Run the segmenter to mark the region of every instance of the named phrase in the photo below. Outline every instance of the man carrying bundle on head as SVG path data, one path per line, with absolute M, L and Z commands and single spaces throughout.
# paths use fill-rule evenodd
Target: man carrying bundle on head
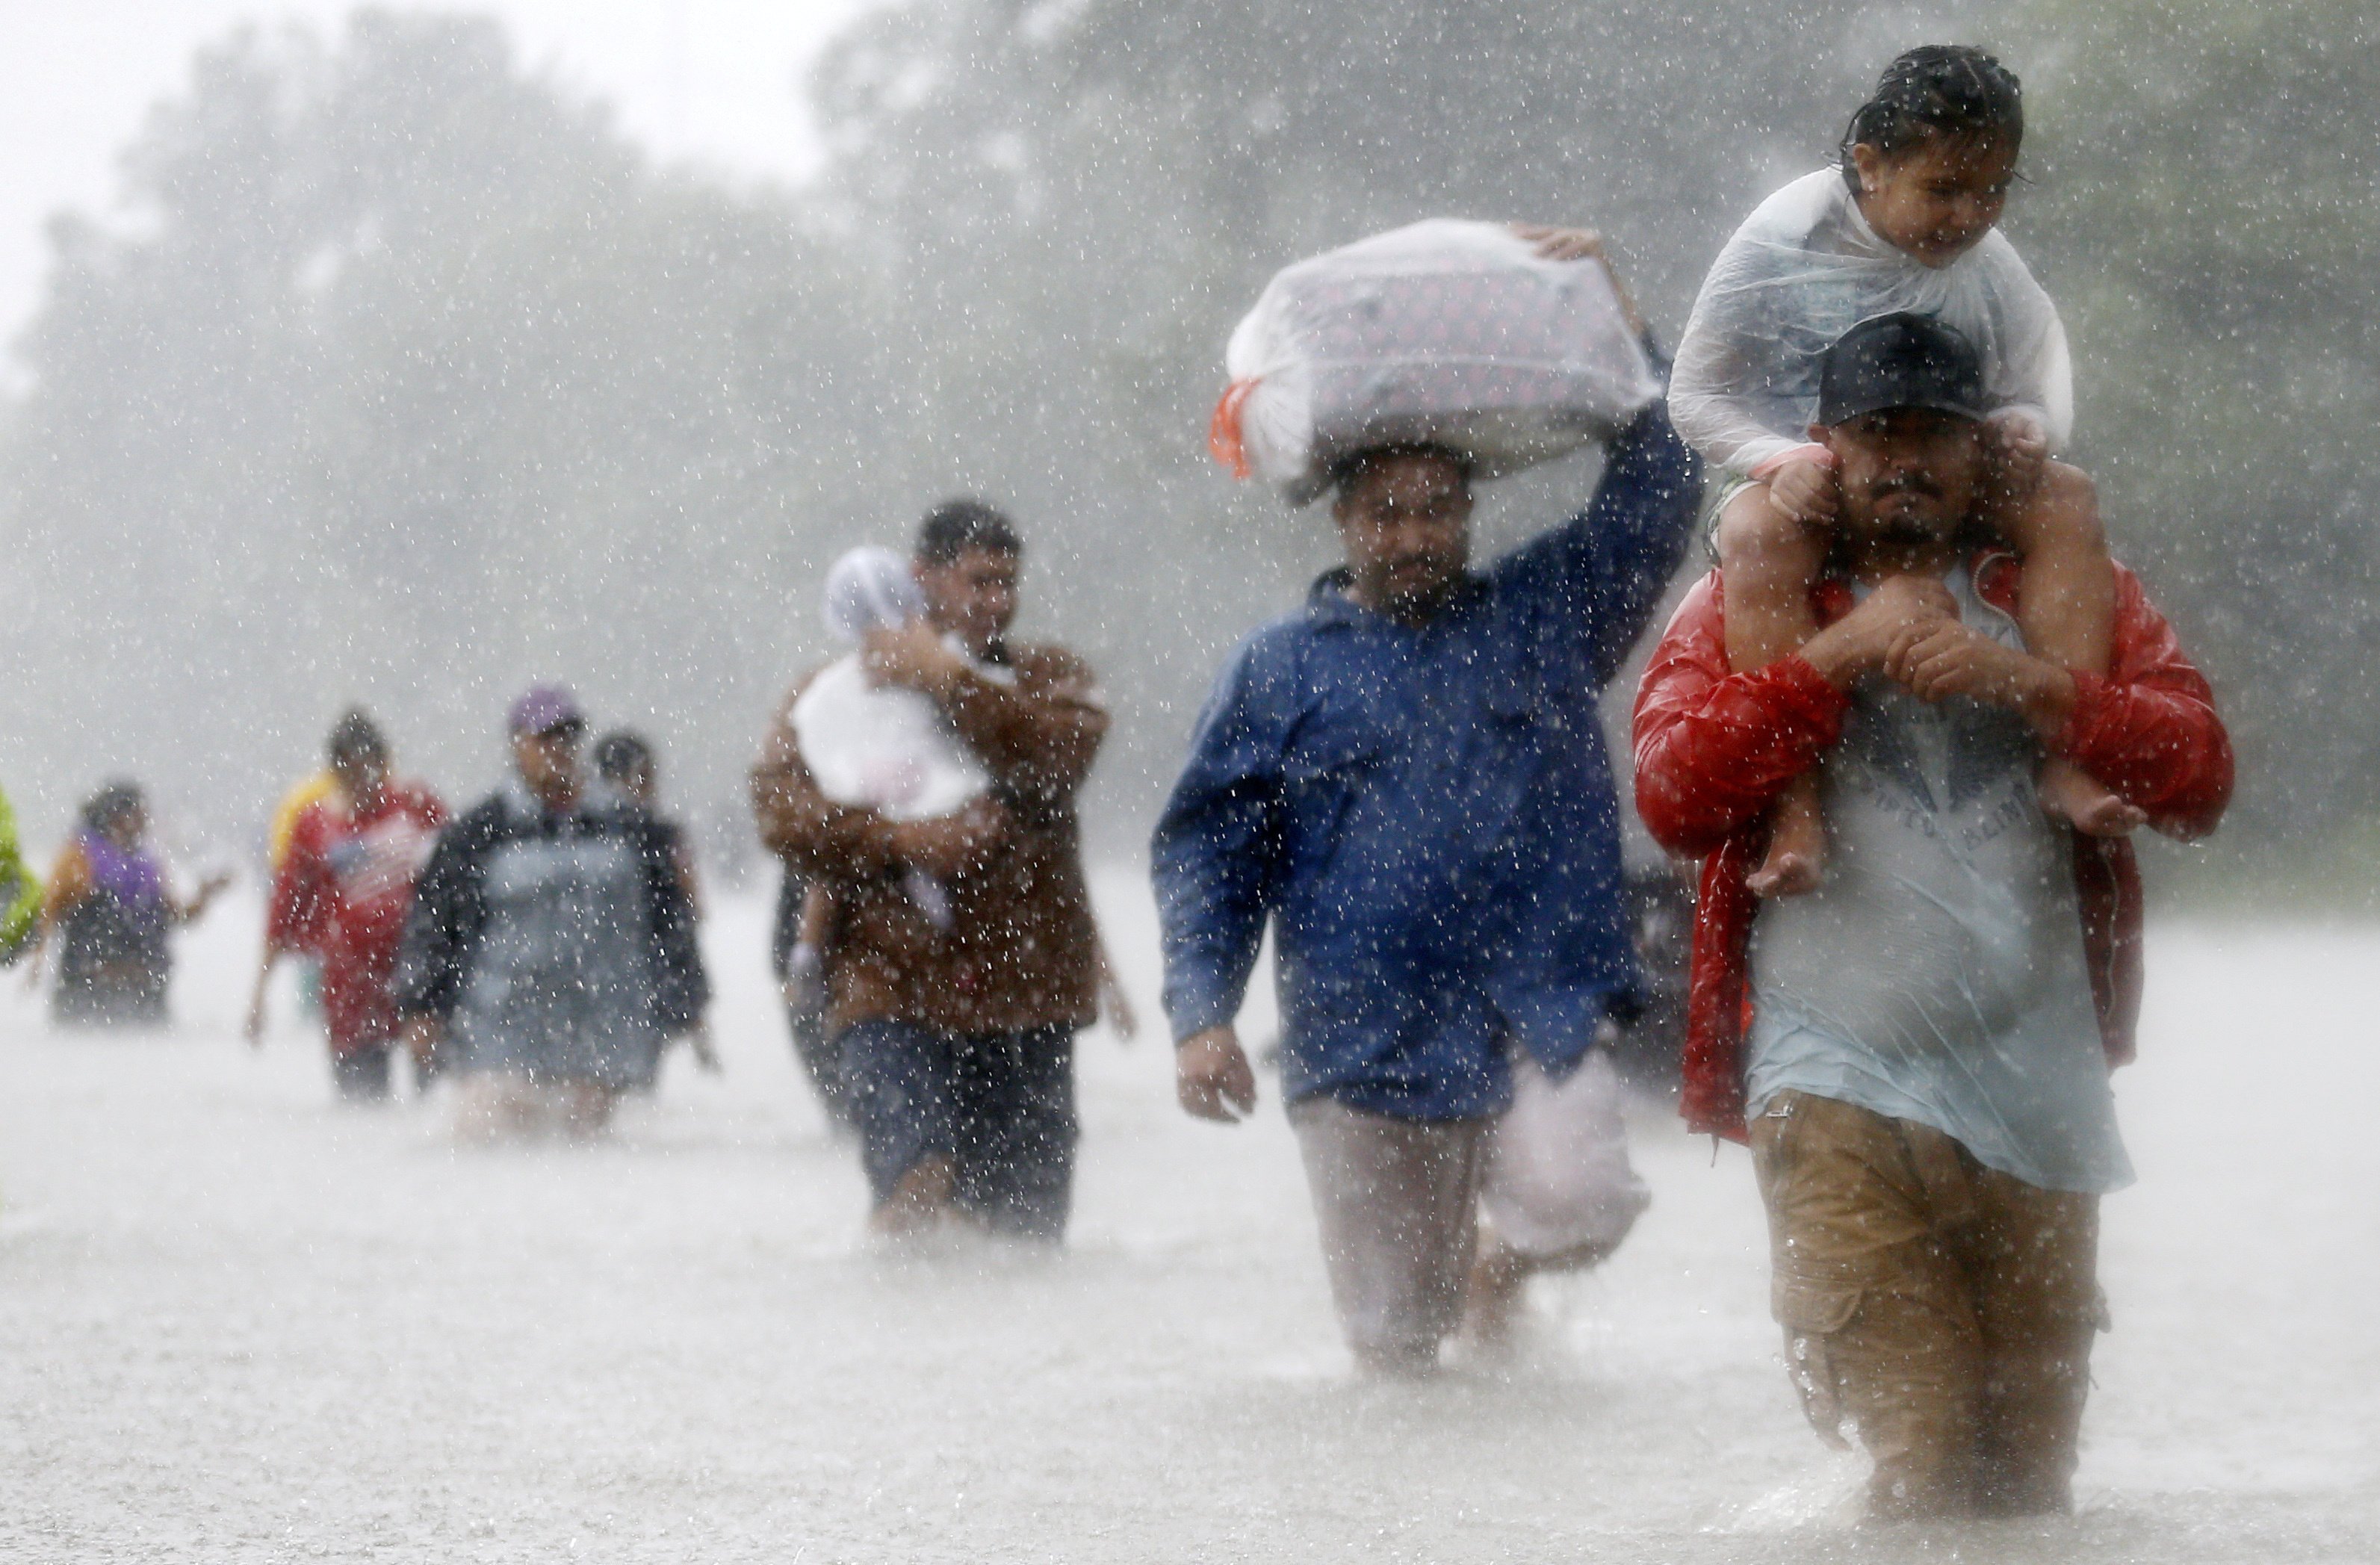
M 1700 497 L 1697 467 L 1658 399 L 1658 358 L 1589 235 L 1532 230 L 1526 241 L 1485 225 L 1431 223 L 1284 272 L 1275 289 L 1307 282 L 1313 325 L 1266 375 L 1292 379 L 1306 405 L 1273 408 L 1235 337 L 1236 383 L 1218 419 L 1218 455 L 1246 455 L 1295 502 L 1329 491 L 1345 564 L 1317 581 L 1303 609 L 1245 640 L 1220 675 L 1153 844 L 1181 1104 L 1193 1115 L 1226 1122 L 1254 1107 L 1256 1081 L 1232 1025 L 1268 921 L 1273 926 L 1283 1026 L 1281 1073 L 1344 1335 L 1366 1373 L 1426 1374 L 1461 1316 L 1483 1182 L 1496 1183 L 1497 1126 L 1516 1092 L 1565 1096 L 1565 1111 L 1610 1122 L 1609 1146 L 1577 1170 L 1563 1219 L 1501 1256 L 1506 1285 L 1533 1266 L 1599 1260 L 1624 1234 L 1645 1200 L 1617 1138 L 1608 1062 L 1587 1060 L 1601 1022 L 1632 1005 L 1636 978 L 1622 903 L 1618 804 L 1595 707 L 1678 565 Z M 1606 439 L 1605 471 L 1589 505 L 1564 525 L 1479 572 L 1471 567 L 1473 479 L 1574 447 L 1594 433 Z M 1619 406 L 1589 417 L 1613 375 L 1571 372 L 1564 289 L 1601 301 Z M 1487 353 L 1386 364 L 1401 339 L 1437 344 L 1484 318 L 1490 351 L 1522 344 L 1507 376 Z M 1381 277 L 1401 253 L 1428 268 L 1468 246 L 1486 274 Z M 1269 291 L 1250 323 L 1293 319 Z M 1282 450 L 1281 431 L 1308 431 L 1303 452 Z M 1398 405 L 1354 403 L 1388 384 Z

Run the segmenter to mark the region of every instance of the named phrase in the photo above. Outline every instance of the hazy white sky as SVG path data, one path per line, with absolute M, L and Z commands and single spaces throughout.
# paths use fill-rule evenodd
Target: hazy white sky
M 832 30 L 879 0 L 451 0 L 436 8 L 489 11 L 505 19 L 524 59 L 616 105 L 628 131 L 667 156 L 697 158 L 737 173 L 799 178 L 815 164 L 815 138 L 795 93 L 801 76 Z M 14 338 L 36 303 L 46 261 L 44 221 L 59 208 L 99 209 L 114 198 L 115 159 L 152 103 L 183 85 L 193 48 L 243 22 L 301 18 L 331 30 L 354 6 L 337 0 L 0 0 L 0 338 Z

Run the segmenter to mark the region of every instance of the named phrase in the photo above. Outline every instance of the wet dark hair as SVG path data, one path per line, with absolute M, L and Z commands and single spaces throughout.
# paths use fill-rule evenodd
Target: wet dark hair
M 599 777 L 612 782 L 623 782 L 640 769 L 650 768 L 654 764 L 655 753 L 650 744 L 638 733 L 624 729 L 608 732 L 598 740 L 593 749 L 593 760 Z
M 1852 115 L 1840 146 L 1840 167 L 1846 183 L 1856 191 L 1858 177 L 1851 150 L 1864 143 L 1890 157 L 1935 137 L 1952 140 L 2004 137 L 2012 146 L 2021 144 L 2024 127 L 2020 79 L 1985 51 L 1968 45 L 1925 45 L 1901 54 L 1885 68 L 1871 97 Z
M 113 823 L 128 814 L 145 810 L 145 798 L 142 788 L 135 782 L 118 779 L 106 782 L 86 800 L 80 811 L 83 826 L 92 832 L 103 834 Z
M 1342 457 L 1330 467 L 1329 491 L 1335 499 L 1342 498 L 1366 469 L 1381 461 L 1402 457 L 1422 456 L 1452 463 L 1459 470 L 1466 487 L 1473 479 L 1474 465 L 1471 458 L 1450 447 L 1427 443 L 1409 442 L 1367 447 Z
M 950 564 L 969 549 L 1014 556 L 1022 553 L 1021 540 L 1011 518 L 989 503 L 971 498 L 957 498 L 943 503 L 929 512 L 920 525 L 915 544 L 915 558 L 921 564 L 937 566 Z
M 388 759 L 388 747 L 384 735 L 370 715 L 360 709 L 351 709 L 341 716 L 331 731 L 326 745 L 327 758 L 334 767 L 347 759 Z

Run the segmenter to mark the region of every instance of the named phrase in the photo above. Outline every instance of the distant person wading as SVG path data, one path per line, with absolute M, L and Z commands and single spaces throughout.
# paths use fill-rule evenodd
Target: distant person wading
M 197 919 L 228 881 L 228 877 L 212 877 L 187 901 L 174 894 L 166 868 L 149 843 L 146 801 L 139 785 L 119 781 L 103 787 L 83 806 L 80 827 L 63 850 L 49 880 L 27 977 L 29 987 L 39 984 L 42 951 L 55 939 L 58 952 L 52 1000 L 53 1019 L 66 1025 L 156 1025 L 168 1021 L 167 992 L 172 968 L 171 930 Z
M 343 1099 L 375 1102 L 390 1096 L 390 1058 L 400 1030 L 389 987 L 415 886 L 446 819 L 443 805 L 425 785 L 392 776 L 393 759 L 385 736 L 367 714 L 353 710 L 340 719 L 326 745 L 330 782 L 292 820 L 271 889 L 264 941 L 246 1028 L 251 1044 L 262 1042 L 270 978 L 282 955 L 302 952 L 321 961 L 322 1010 L 334 1083 Z M 417 1085 L 426 1086 L 433 1056 L 417 1061 Z
M 530 1132 L 554 1122 L 573 1134 L 601 1132 L 622 1093 L 650 1082 L 665 1038 L 698 1025 L 710 993 L 696 940 L 694 912 L 671 836 L 642 807 L 588 789 L 579 755 L 586 721 L 567 690 L 539 685 L 515 702 L 507 722 L 516 776 L 446 830 L 420 880 L 392 987 L 416 1055 L 445 1055 L 461 1079 L 457 1130 L 467 1139 Z

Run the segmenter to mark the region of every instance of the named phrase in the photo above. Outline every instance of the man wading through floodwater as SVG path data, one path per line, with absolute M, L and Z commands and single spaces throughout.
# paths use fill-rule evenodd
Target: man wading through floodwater
M 803 757 L 795 710 L 814 673 L 791 693 L 752 773 L 752 798 L 762 842 L 827 900 L 828 1023 L 837 1037 L 837 1077 L 860 1135 L 878 1231 L 905 1235 L 958 1219 L 998 1234 L 1056 1243 L 1068 1221 L 1077 1131 L 1073 1074 L 1075 1036 L 1097 1016 L 1098 941 L 1081 862 L 1076 801 L 1110 722 L 1087 665 L 1057 645 L 1011 643 L 1024 550 L 1010 518 L 980 502 L 957 500 L 936 508 L 921 525 L 911 567 L 927 609 L 924 622 L 868 632 L 864 658 L 874 680 L 927 695 L 990 777 L 990 790 L 953 815 L 912 821 L 828 799 Z M 924 877 L 948 900 L 939 919 L 915 890 Z
M 1253 1108 L 1256 1081 L 1232 1026 L 1268 918 L 1274 924 L 1283 1025 L 1282 1074 L 1344 1334 L 1361 1367 L 1382 1374 L 1427 1374 L 1460 1317 L 1490 1130 L 1512 1098 L 1513 1046 L 1559 1078 L 1577 1067 L 1609 1007 L 1631 1001 L 1636 978 L 1621 904 L 1618 807 L 1595 707 L 1679 563 L 1700 495 L 1696 463 L 1657 401 L 1609 443 L 1602 480 L 1587 510 L 1478 575 L 1470 570 L 1471 475 L 1460 457 L 1429 446 L 1374 448 L 1340 465 L 1333 512 L 1346 563 L 1317 582 L 1303 611 L 1251 636 L 1221 672 L 1153 844 L 1181 1101 L 1190 1114 L 1224 1121 Z M 1559 235 L 1592 255 L 1592 237 Z
M 2068 760 L 2175 836 L 2210 831 L 2228 799 L 2232 758 L 2208 687 L 2131 575 L 2119 571 L 2109 673 L 2071 672 L 2025 653 L 2016 621 L 2017 561 L 1974 529 L 1985 467 L 1982 367 L 1969 340 L 1925 317 L 1893 314 L 1856 325 L 1826 352 L 1815 438 L 1833 455 L 1840 495 L 1833 556 L 1813 602 L 1824 629 L 1793 654 L 1730 674 L 1717 575 L 1693 590 L 1660 643 L 1640 689 L 1635 725 L 1638 806 L 1656 837 L 1673 851 L 1703 857 L 1682 1110 L 1696 1130 L 1748 1139 L 1772 1231 L 1773 1305 L 1811 1422 L 1832 1442 L 1848 1415 L 1875 1461 L 1870 1507 L 1880 1517 L 2028 1514 L 2066 1510 L 2100 1303 L 2095 1273 L 2098 1196 L 2131 1183 L 2107 1071 L 2131 1056 L 2139 990 L 2140 887 L 2129 842 L 2079 836 L 2037 808 L 2034 780 L 2046 756 Z M 1816 770 L 1834 856 L 1826 884 L 1803 897 L 1759 905 L 1745 882 L 1766 850 L 1766 812 L 1796 776 Z

